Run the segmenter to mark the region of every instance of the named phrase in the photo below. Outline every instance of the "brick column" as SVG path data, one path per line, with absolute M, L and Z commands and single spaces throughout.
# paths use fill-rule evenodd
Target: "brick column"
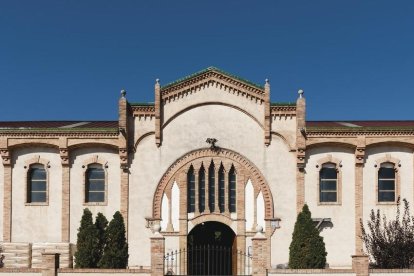
M 253 253 L 252 260 L 252 275 L 255 275 L 262 276 L 266 275 L 267 259 L 268 255 L 267 248 L 267 239 L 263 233 L 262 232 L 262 227 L 258 227 L 256 235 L 252 238 Z
M 353 255 L 352 258 L 352 268 L 356 275 L 357 276 L 368 276 L 369 274 L 369 259 L 367 255 Z
M 4 183 L 3 206 L 3 242 L 11 242 L 11 229 L 12 207 L 12 173 L 11 160 L 10 151 L 6 148 L 1 148 L 0 151 L 3 163 L 4 169 Z
M 303 95 L 303 90 L 298 90 L 299 98 L 297 99 L 296 116 L 296 137 L 297 159 L 296 182 L 296 202 L 297 214 L 301 211 L 303 206 L 305 202 L 305 193 L 304 174 L 306 151 L 306 101 Z
M 69 152 L 67 148 L 59 148 L 62 166 L 62 221 L 61 236 L 62 242 L 70 242 L 70 177 L 69 156 Z
M 159 225 L 154 225 L 154 229 L 155 233 L 154 234 L 151 238 L 151 276 L 163 276 L 164 274 L 164 265 L 165 243 L 165 238 L 159 233 L 160 227 Z
M 42 272 L 42 276 L 57 276 L 57 270 L 59 267 L 59 254 L 55 253 L 42 253 L 42 267 L 43 265 Z
M 124 167 L 125 168 L 121 168 L 121 177 L 120 181 L 121 189 L 121 213 L 123 217 L 125 225 L 126 233 L 127 238 L 128 236 L 128 229 L 129 219 L 128 215 L 129 199 L 129 171 L 128 169 Z
M 264 137 L 264 141 L 266 146 L 270 146 L 271 136 L 271 117 L 270 98 L 270 85 L 268 79 L 266 79 L 264 88 L 265 92 L 264 111 L 265 116 L 264 117 L 264 130 L 265 128 Z
M 359 256 L 364 254 L 363 247 L 363 242 L 361 238 L 362 234 L 360 223 L 361 220 L 363 220 L 363 172 L 365 156 L 365 146 L 364 148 L 365 141 L 362 137 L 358 137 L 358 145 L 355 152 L 355 254 Z

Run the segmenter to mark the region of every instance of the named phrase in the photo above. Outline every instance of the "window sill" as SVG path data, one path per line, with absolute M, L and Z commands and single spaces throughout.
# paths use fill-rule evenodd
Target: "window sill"
M 25 206 L 49 206 L 48 202 L 34 202 L 32 203 L 25 203 Z
M 324 205 L 328 206 L 332 206 L 332 205 L 336 206 L 340 206 L 343 204 L 340 202 L 320 202 L 319 201 L 318 206 L 326 206 Z
M 378 202 L 377 200 L 376 205 L 386 205 L 384 206 L 389 205 L 397 205 L 397 201 L 389 202 Z
M 108 205 L 107 202 L 86 202 L 88 203 L 83 203 L 83 206 L 106 206 Z

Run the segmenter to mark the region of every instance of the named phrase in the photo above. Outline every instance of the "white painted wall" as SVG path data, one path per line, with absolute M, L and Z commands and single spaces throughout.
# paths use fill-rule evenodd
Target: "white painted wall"
M 34 148 L 18 148 L 13 151 L 12 188 L 12 233 L 11 238 L 13 242 L 61 242 L 61 213 L 62 191 L 62 173 L 61 158 L 57 149 L 42 147 Z M 44 159 L 50 161 L 50 168 L 48 170 L 49 181 L 48 185 L 49 193 L 49 203 L 45 206 L 34 206 L 26 204 L 26 190 L 27 188 L 25 162 L 38 155 Z
M 4 199 L 3 194 L 4 196 L 4 167 L 2 162 L 0 162 L 0 189 L 1 193 L 0 198 L 0 242 L 3 241 L 3 213 Z
M 363 187 L 364 204 L 363 211 L 363 219 L 365 223 L 369 218 L 370 213 L 372 209 L 381 211 L 381 215 L 385 214 L 390 219 L 394 219 L 396 212 L 396 204 L 376 204 L 377 168 L 375 166 L 377 160 L 383 158 L 386 154 L 390 154 L 392 157 L 400 160 L 401 167 L 397 167 L 400 176 L 401 194 L 401 199 L 405 198 L 411 203 L 411 214 L 413 214 L 413 206 L 414 202 L 413 197 L 414 192 L 413 189 L 413 181 L 414 177 L 413 172 L 413 163 L 414 165 L 413 153 L 411 149 L 402 147 L 380 146 L 368 148 L 366 151 L 367 156 L 363 171 L 364 186 Z
M 178 100 L 172 101 L 168 101 L 164 106 L 164 122 L 166 122 L 173 116 L 179 112 L 191 106 L 208 103 L 217 102 L 230 105 L 235 106 L 249 113 L 262 123 L 264 116 L 264 104 L 249 97 L 238 96 L 234 91 L 229 92 L 222 87 L 210 84 L 194 91 L 186 93 Z
M 272 253 L 271 254 L 271 261 L 272 265 L 283 264 L 287 263 L 289 259 L 289 249 L 294 225 L 296 218 L 296 152 L 289 152 L 289 148 L 283 140 L 276 136 L 272 136 L 271 145 L 266 148 L 264 154 L 265 156 L 263 173 L 270 187 L 273 196 L 274 210 L 275 217 L 280 218 L 280 228 L 275 230 L 271 240 Z
M 327 252 L 327 261 L 331 268 L 342 267 L 351 267 L 352 264 L 351 255 L 355 254 L 355 159 L 353 150 L 341 147 L 328 147 L 324 146 L 308 150 L 309 157 L 306 164 L 305 183 L 305 201 L 308 205 L 313 218 L 330 218 L 332 221 L 332 228 L 323 228 L 321 235 L 324 239 Z M 329 153 L 332 157 L 342 161 L 342 177 L 342 205 L 326 205 L 318 204 L 318 188 L 319 172 L 320 168 L 316 168 L 318 160 L 326 157 Z
M 110 222 L 115 212 L 120 210 L 120 161 L 117 150 L 100 147 L 92 147 L 88 148 L 82 148 L 71 151 L 71 155 L 72 165 L 70 171 L 70 243 L 76 243 L 78 230 L 83 211 L 86 207 L 92 212 L 94 221 L 98 212 L 103 213 Z M 107 205 L 100 205 L 84 204 L 84 168 L 81 167 L 91 158 L 98 155 L 98 159 L 106 160 L 108 165 L 107 172 L 108 179 L 107 196 Z

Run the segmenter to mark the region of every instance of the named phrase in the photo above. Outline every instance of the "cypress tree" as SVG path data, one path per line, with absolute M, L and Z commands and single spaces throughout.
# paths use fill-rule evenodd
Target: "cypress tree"
M 108 225 L 108 221 L 105 216 L 101 213 L 99 212 L 96 217 L 95 224 L 97 231 L 98 249 L 97 254 L 95 259 L 97 260 L 96 266 L 98 266 L 98 263 L 102 257 L 105 245 L 105 231 Z
M 125 226 L 123 218 L 120 212 L 118 210 L 114 215 L 105 232 L 105 246 L 102 258 L 97 265 L 101 268 L 127 268 L 129 254 L 128 253 L 128 245 L 126 241 L 125 232 Z
M 325 249 L 325 245 L 323 239 L 319 234 L 319 232 L 316 228 L 314 223 L 311 218 L 311 213 L 307 205 L 305 204 L 302 210 L 297 216 L 297 220 L 294 227 L 294 231 L 292 237 L 292 241 L 289 248 L 289 268 L 298 269 L 325 268 L 327 253 Z
M 77 236 L 77 250 L 74 255 L 75 255 L 75 268 L 96 268 L 98 263 L 99 259 L 96 259 L 99 251 L 97 238 L 98 234 L 96 227 L 93 223 L 92 214 L 89 209 L 85 208 L 83 214 Z

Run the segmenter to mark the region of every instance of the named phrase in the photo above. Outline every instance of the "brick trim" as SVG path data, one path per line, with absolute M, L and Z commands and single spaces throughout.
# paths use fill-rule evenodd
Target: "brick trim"
M 160 219 L 161 217 L 161 205 L 162 197 L 168 185 L 185 166 L 199 158 L 205 158 L 207 157 L 222 160 L 230 160 L 234 163 L 238 163 L 239 166 L 244 168 L 256 189 L 261 190 L 263 194 L 265 202 L 265 219 L 269 219 L 274 217 L 273 200 L 270 188 L 264 176 L 252 162 L 243 156 L 229 149 L 225 149 L 213 150 L 209 148 L 200 149 L 192 151 L 178 159 L 169 167 L 159 182 L 155 191 L 153 201 L 153 218 Z M 186 198 L 185 203 L 186 205 Z

